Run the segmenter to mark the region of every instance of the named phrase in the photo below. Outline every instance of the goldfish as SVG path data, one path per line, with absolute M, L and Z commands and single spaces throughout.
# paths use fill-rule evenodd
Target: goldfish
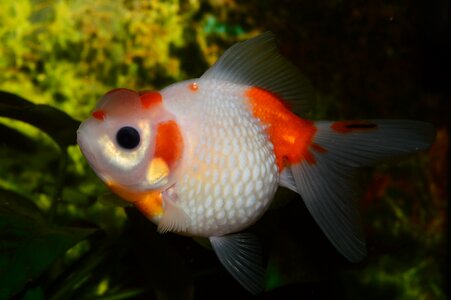
M 228 272 L 249 292 L 258 293 L 264 290 L 265 271 L 262 262 L 261 251 L 257 238 L 245 230 L 261 218 L 270 205 L 279 186 L 287 188 L 299 194 L 314 219 L 333 246 L 351 262 L 358 262 L 366 256 L 366 246 L 350 178 L 354 169 L 395 157 L 427 149 L 433 141 L 435 134 L 432 124 L 419 121 L 405 120 L 314 121 L 305 118 L 312 95 L 309 82 L 296 67 L 279 54 L 273 34 L 268 32 L 231 46 L 200 78 L 175 83 L 159 91 L 136 91 L 124 88 L 113 89 L 105 94 L 94 109 L 91 116 L 81 124 L 77 132 L 78 143 L 90 166 L 111 191 L 138 209 L 147 218 L 156 224 L 159 233 L 172 232 L 187 236 L 208 238 L 219 260 Z M 289 102 L 302 111 L 297 115 L 290 109 Z

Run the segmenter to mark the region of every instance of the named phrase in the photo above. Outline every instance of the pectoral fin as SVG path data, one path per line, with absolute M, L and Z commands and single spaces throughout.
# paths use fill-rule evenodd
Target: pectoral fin
M 262 260 L 261 249 L 257 239 L 255 236 L 249 233 L 240 233 L 217 237 L 210 237 L 210 241 L 214 250 L 222 264 L 233 277 L 246 289 L 253 294 L 257 294 L 263 291 L 264 289 L 265 272 L 262 266 Z
M 173 232 L 185 232 L 189 226 L 190 220 L 189 216 L 184 212 L 182 208 L 178 206 L 174 199 L 167 195 L 166 194 L 163 201 L 164 203 L 164 212 L 159 222 L 158 226 L 158 230 L 160 233 Z

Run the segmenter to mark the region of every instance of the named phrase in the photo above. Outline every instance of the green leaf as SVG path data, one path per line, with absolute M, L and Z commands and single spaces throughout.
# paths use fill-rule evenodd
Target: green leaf
M 25 295 L 24 294 L 23 300 L 45 300 L 44 292 L 43 291 L 41 287 L 39 287 L 37 288 L 28 290 Z
M 94 229 L 67 228 L 57 228 L 48 226 L 38 223 L 34 220 L 19 214 L 14 214 L 3 211 L 0 212 L 0 299 L 7 299 L 20 291 L 28 283 L 37 280 L 42 273 L 54 262 L 63 255 L 70 248 L 94 232 Z
M 19 215 L 40 224 L 44 224 L 45 220 L 44 216 L 38 207 L 29 199 L 12 191 L 6 190 L 0 188 L 0 214 L 7 215 Z
M 36 144 L 31 138 L 16 130 L 2 124 L 0 124 L 0 145 L 9 147 L 19 151 L 30 153 L 36 149 Z
M 2 91 L 0 91 L 0 116 L 6 117 L 22 121 L 34 126 L 47 133 L 60 147 L 64 148 L 70 145 L 76 144 L 76 130 L 78 129 L 80 122 L 75 120 L 64 112 L 56 108 L 46 105 L 37 105 L 17 95 Z

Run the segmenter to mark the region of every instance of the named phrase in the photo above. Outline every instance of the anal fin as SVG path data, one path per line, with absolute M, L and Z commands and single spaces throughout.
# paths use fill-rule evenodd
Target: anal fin
M 262 258 L 261 249 L 258 240 L 253 234 L 247 233 L 238 233 L 217 237 L 210 237 L 211 244 L 220 261 L 227 270 L 245 289 L 254 294 L 260 293 L 264 290 L 265 274 L 264 268 L 262 266 Z

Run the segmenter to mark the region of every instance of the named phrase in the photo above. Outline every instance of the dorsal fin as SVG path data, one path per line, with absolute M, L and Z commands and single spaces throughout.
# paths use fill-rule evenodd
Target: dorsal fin
M 292 106 L 299 109 L 299 112 L 305 113 L 314 96 L 313 88 L 310 83 L 300 72 L 297 68 L 279 54 L 275 43 L 273 34 L 270 32 L 266 32 L 258 36 L 243 42 L 238 43 L 229 48 L 219 59 L 216 63 L 201 76 L 202 79 L 216 79 L 241 84 L 260 87 L 277 95 L 283 100 L 291 102 Z

